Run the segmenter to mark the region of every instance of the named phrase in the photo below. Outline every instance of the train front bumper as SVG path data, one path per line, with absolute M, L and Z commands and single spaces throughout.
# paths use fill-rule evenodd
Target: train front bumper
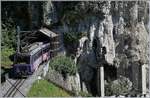
M 33 74 L 32 69 L 30 64 L 15 64 L 13 67 L 13 72 L 14 76 L 22 76 L 20 77 L 24 76 L 27 76 L 32 74 L 32 72 Z

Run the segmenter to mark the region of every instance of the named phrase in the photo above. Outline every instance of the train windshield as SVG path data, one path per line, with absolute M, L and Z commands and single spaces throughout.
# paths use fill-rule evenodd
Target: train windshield
M 30 56 L 21 56 L 17 57 L 16 65 L 17 64 L 30 64 Z

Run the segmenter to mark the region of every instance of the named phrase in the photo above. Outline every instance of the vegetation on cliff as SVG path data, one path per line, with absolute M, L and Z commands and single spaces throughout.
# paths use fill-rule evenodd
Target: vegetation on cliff
M 64 75 L 68 74 L 71 75 L 75 75 L 76 71 L 77 71 L 76 66 L 74 62 L 70 57 L 62 56 L 57 56 L 53 58 L 50 63 L 50 67 L 53 69 L 54 69 L 60 73 L 64 74 Z

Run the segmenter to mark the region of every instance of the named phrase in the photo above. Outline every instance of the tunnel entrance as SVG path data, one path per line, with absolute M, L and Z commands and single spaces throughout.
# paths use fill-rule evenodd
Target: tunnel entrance
M 107 64 L 105 64 L 104 67 L 104 79 L 108 81 L 112 80 L 110 81 L 112 81 L 116 79 L 117 79 L 117 68 L 115 66 Z

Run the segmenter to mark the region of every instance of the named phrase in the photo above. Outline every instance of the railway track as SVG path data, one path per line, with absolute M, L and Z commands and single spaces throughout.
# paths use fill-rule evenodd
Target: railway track
M 19 90 L 19 89 L 25 81 L 25 79 L 19 79 L 21 80 L 16 80 L 16 81 L 13 85 L 10 81 L 6 80 L 12 85 L 8 90 L 3 96 L 4 97 L 14 97 L 17 92 L 19 92 L 25 97 Z
M 25 97 L 27 92 L 22 88 L 26 88 L 26 86 L 28 87 L 27 88 L 31 87 L 29 85 L 32 84 L 33 81 L 37 79 L 34 79 L 38 76 L 41 76 L 43 72 L 43 68 L 46 63 L 47 65 L 47 62 L 45 62 L 43 63 L 39 66 L 38 70 L 35 71 L 32 75 L 25 79 L 12 80 L 12 79 L 7 78 L 5 84 L 7 85 L 3 85 L 2 90 L 3 88 L 2 95 L 4 97 L 14 97 L 20 95 L 18 96 Z M 5 89 L 5 86 L 9 86 L 7 87 Z M 29 84 L 27 85 L 23 85 L 25 84 Z

